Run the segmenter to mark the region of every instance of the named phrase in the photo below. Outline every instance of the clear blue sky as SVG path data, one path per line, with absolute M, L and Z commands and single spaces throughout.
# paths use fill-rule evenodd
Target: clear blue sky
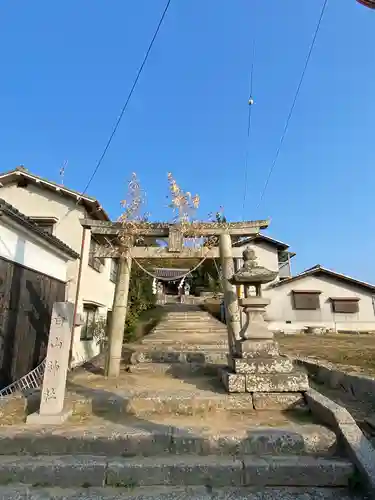
M 154 219 L 170 217 L 170 211 L 166 208 L 167 172 L 171 171 L 183 187 L 201 196 L 201 217 L 223 206 L 230 220 L 242 219 L 249 77 L 253 35 L 256 40 L 252 145 L 249 158 L 249 182 L 246 212 L 247 219 L 272 217 L 269 235 L 287 242 L 296 253 L 294 272 L 318 263 L 356 277 L 375 282 L 374 174 L 375 158 L 375 53 L 374 48 L 375 12 L 362 7 L 353 0 L 330 0 L 311 61 L 280 157 L 260 209 L 255 209 L 278 144 L 321 8 L 321 0 L 172 0 L 171 7 L 127 112 L 109 152 L 88 192 L 97 197 L 113 218 L 119 214 L 119 201 L 124 197 L 126 182 L 132 171 L 137 171 L 148 198 L 148 208 Z M 68 159 L 65 184 L 80 191 L 84 188 L 117 118 L 166 0 L 118 0 L 2 1 L 0 19 L 1 73 L 0 84 L 0 168 L 5 171 L 23 163 L 29 170 L 57 181 L 60 165 Z

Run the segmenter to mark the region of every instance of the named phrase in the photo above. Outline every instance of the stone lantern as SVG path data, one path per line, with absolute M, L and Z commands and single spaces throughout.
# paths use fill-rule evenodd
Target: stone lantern
M 284 409 L 297 404 L 303 401 L 303 392 L 308 389 L 308 378 L 306 374 L 294 368 L 292 360 L 285 356 L 280 356 L 278 345 L 274 338 L 273 332 L 269 330 L 264 317 L 266 307 L 271 301 L 263 296 L 261 286 L 274 280 L 279 272 L 271 271 L 258 265 L 254 250 L 247 248 L 243 253 L 244 266 L 231 278 L 231 284 L 244 286 L 245 297 L 239 300 L 239 305 L 245 309 L 246 321 L 240 333 L 241 339 L 236 341 L 235 354 L 229 354 L 228 367 L 223 369 L 221 373 L 222 380 L 228 391 L 232 393 L 242 393 L 246 392 L 252 394 L 255 408 L 273 409 L 275 407 Z M 251 293 L 253 289 L 256 293 Z
M 243 253 L 244 265 L 231 279 L 231 283 L 235 285 L 244 285 L 245 298 L 239 299 L 239 305 L 244 308 L 246 316 L 246 322 L 241 331 L 240 335 L 243 340 L 260 339 L 273 339 L 273 333 L 267 328 L 267 324 L 264 320 L 265 308 L 270 302 L 269 299 L 262 297 L 261 285 L 275 280 L 278 274 L 276 271 L 271 271 L 257 264 L 254 250 L 247 248 Z M 255 289 L 255 295 L 251 294 L 251 288 Z M 241 350 L 243 346 L 241 341 L 238 346 Z

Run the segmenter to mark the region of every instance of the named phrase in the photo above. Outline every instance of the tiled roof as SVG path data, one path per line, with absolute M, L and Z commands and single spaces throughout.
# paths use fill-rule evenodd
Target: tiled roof
M 78 258 L 79 254 L 72 249 L 62 241 L 53 235 L 47 233 L 36 224 L 28 217 L 20 212 L 13 206 L 8 203 L 4 200 L 0 198 L 0 215 L 4 214 L 13 219 L 30 231 L 36 234 L 45 240 L 49 243 L 58 248 L 64 252 L 68 255 L 74 258 Z
M 253 241 L 262 241 L 267 242 L 274 245 L 280 249 L 281 250 L 285 250 L 290 247 L 289 246 L 289 245 L 280 241 L 263 234 L 256 234 L 258 235 L 251 236 L 238 241 L 234 243 L 233 244 L 234 247 L 240 247 Z
M 375 289 L 375 285 L 352 278 L 348 276 L 331 270 L 323 267 L 321 265 L 317 265 L 304 271 L 293 277 L 285 279 L 275 284 L 274 287 L 279 287 L 284 285 L 290 283 L 308 276 L 320 275 L 320 274 L 332 277 L 367 289 L 374 293 Z
M 110 219 L 108 215 L 97 200 L 92 197 L 74 190 L 70 189 L 63 185 L 42 177 L 41 177 L 30 172 L 24 167 L 18 167 L 15 169 L 1 173 L 0 174 L 0 187 L 8 182 L 13 182 L 18 178 L 23 177 L 35 183 L 43 184 L 46 187 L 51 188 L 67 196 L 73 197 L 75 200 L 81 199 L 83 203 L 95 209 L 98 213 L 102 215 L 101 219 L 109 221 Z
M 154 275 L 159 278 L 177 278 L 182 276 L 189 272 L 189 269 L 168 268 L 155 268 L 154 271 Z

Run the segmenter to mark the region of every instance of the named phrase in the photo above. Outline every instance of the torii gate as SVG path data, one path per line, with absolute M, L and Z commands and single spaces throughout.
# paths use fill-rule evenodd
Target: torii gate
M 234 344 L 234 340 L 239 339 L 240 325 L 240 317 L 235 286 L 229 282 L 234 273 L 234 267 L 233 258 L 241 258 L 243 250 L 239 248 L 232 248 L 232 236 L 246 237 L 258 234 L 261 229 L 268 228 L 269 220 L 260 220 L 243 222 L 225 223 L 210 222 L 197 224 L 193 223 L 183 227 L 179 224 L 132 222 L 127 223 L 102 221 L 85 219 L 80 221 L 84 231 L 82 248 L 88 245 L 92 234 L 102 245 L 97 248 L 93 254 L 94 257 L 119 259 L 119 267 L 114 296 L 112 312 L 112 319 L 109 332 L 109 356 L 106 368 L 106 376 L 119 376 L 127 305 L 132 259 L 193 258 L 220 258 L 222 269 L 222 282 L 228 332 L 228 340 L 231 350 Z M 194 248 L 184 245 L 184 239 L 201 237 L 218 237 L 218 246 Z M 135 235 L 140 240 L 168 239 L 168 247 L 140 246 L 136 241 Z M 119 238 L 120 235 L 127 238 L 128 243 L 125 248 Z

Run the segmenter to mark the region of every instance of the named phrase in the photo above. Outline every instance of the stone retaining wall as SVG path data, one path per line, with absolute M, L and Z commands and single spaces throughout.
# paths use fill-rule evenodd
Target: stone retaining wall
M 295 359 L 295 362 L 306 369 L 310 377 L 318 383 L 323 383 L 333 389 L 341 389 L 344 391 L 349 393 L 359 400 L 365 399 L 375 403 L 375 379 L 368 376 L 351 373 L 346 373 L 338 369 L 333 365 L 314 361 L 307 359 L 300 359 Z

